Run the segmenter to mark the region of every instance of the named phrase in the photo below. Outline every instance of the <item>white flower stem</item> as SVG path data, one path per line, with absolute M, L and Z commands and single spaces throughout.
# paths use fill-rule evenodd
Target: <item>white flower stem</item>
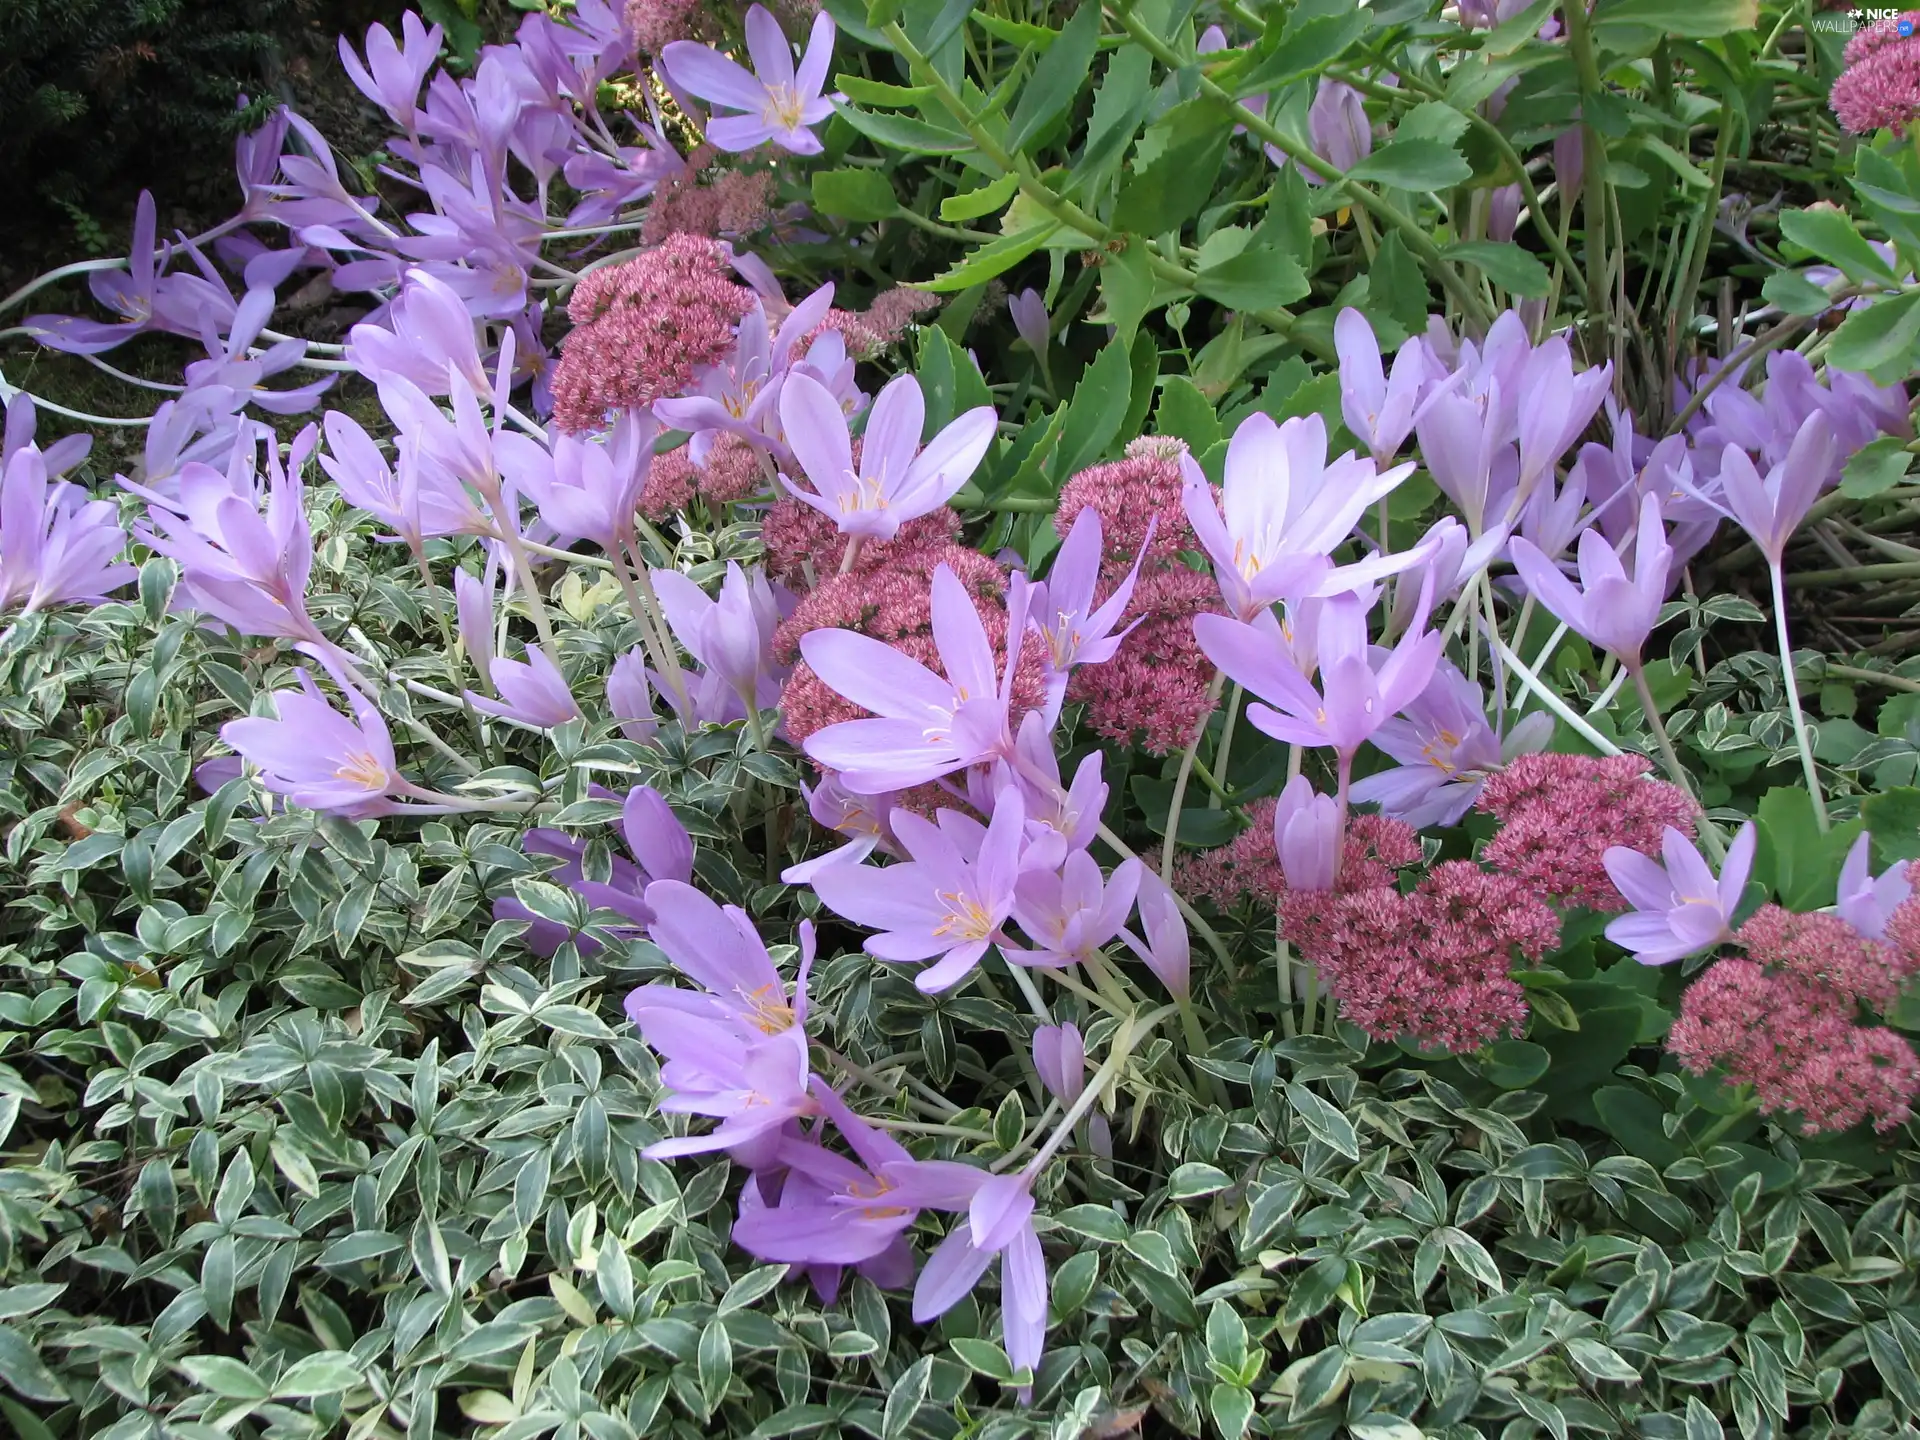
M 1185 794 L 1191 775 L 1199 744 L 1205 733 L 1208 721 L 1217 705 L 1225 680 L 1224 672 L 1216 670 L 1208 690 L 1206 711 L 1197 722 L 1191 739 L 1180 760 L 1168 809 L 1160 865 L 1160 879 L 1171 885 L 1178 830 Z
M 1530 691 L 1553 713 L 1603 755 L 1614 756 L 1622 753 L 1619 747 L 1599 732 L 1574 710 L 1495 634 L 1488 637 L 1491 647 L 1514 672 L 1524 687 Z
M 1023 1169 L 1023 1174 L 1036 1175 L 1064 1144 L 1074 1129 L 1118 1076 L 1120 1070 L 1134 1049 L 1170 1014 L 1175 1013 L 1177 1007 L 1169 1003 L 1143 1018 L 1132 1014 L 1121 1020 L 1111 1040 L 1106 1058 L 1060 1121 L 1048 1141 Z
M 1829 829 L 1830 823 L 1801 703 L 1789 640 L 1782 568 L 1777 561 L 1769 564 L 1774 610 L 1775 626 L 1783 679 L 1807 787 L 1813 801 L 1818 828 L 1823 832 Z

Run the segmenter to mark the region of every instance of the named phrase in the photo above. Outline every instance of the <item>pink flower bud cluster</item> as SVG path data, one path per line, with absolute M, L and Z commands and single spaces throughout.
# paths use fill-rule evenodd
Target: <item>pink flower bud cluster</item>
M 1088 721 L 1096 732 L 1120 745 L 1137 744 L 1151 754 L 1164 755 L 1182 750 L 1211 706 L 1208 693 L 1214 668 L 1200 649 L 1192 624 L 1195 615 L 1219 611 L 1218 594 L 1212 579 L 1179 563 L 1178 552 L 1199 549 L 1182 504 L 1181 443 L 1163 438 L 1145 436 L 1129 445 L 1125 458 L 1080 472 L 1064 487 L 1054 523 L 1064 537 L 1081 511 L 1091 506 L 1100 518 L 1104 545 L 1097 598 L 1111 594 L 1125 579 L 1154 524 L 1154 545 L 1141 560 L 1140 573 L 1120 624 L 1139 622 L 1107 663 L 1076 668 L 1066 698 L 1086 704 Z
M 1340 1005 L 1342 1015 L 1376 1040 L 1406 1039 L 1426 1049 L 1462 1054 L 1524 1027 L 1529 1014 L 1522 988 L 1508 976 L 1518 957 L 1535 963 L 1559 945 L 1560 920 L 1522 880 L 1485 870 L 1471 861 L 1457 860 L 1437 864 L 1407 895 L 1390 885 L 1345 892 L 1294 891 L 1281 902 L 1283 933 L 1316 968 Z
M 725 432 L 714 432 L 713 441 L 702 462 L 695 462 L 688 445 L 654 457 L 638 506 L 640 513 L 656 525 L 689 508 L 697 497 L 714 509 L 749 498 L 764 487 L 765 476 L 754 448 L 738 436 Z
M 728 250 L 714 239 L 678 234 L 629 262 L 590 273 L 576 289 L 567 309 L 575 327 L 567 336 L 553 377 L 554 421 L 564 431 L 600 430 L 614 411 L 639 408 L 688 390 L 701 368 L 726 358 L 734 350 L 736 325 L 751 303 L 752 291 L 730 279 Z
M 1920 902 L 1904 902 L 1889 925 L 1890 945 L 1868 939 L 1831 913 L 1795 914 L 1769 904 L 1756 913 L 1735 936 L 1748 955 L 1716 961 L 1688 990 L 1666 1043 L 1681 1065 L 1698 1075 L 1720 1068 L 1729 1082 L 1751 1086 L 1762 1113 L 1795 1112 L 1805 1133 L 1843 1130 L 1866 1119 L 1882 1132 L 1905 1121 L 1920 1085 L 1920 1063 L 1906 1039 L 1888 1027 L 1858 1023 L 1862 1007 L 1885 1011 L 1917 964 L 1910 939 L 1920 938 Z
M 627 0 L 624 13 L 627 28 L 633 36 L 638 50 L 657 57 L 667 44 L 680 40 L 705 42 L 719 39 L 721 32 L 715 12 L 702 0 Z
M 873 360 L 900 343 L 918 318 L 940 305 L 939 296 L 902 287 L 893 287 L 879 293 L 865 311 L 852 311 L 836 308 L 829 310 L 820 325 L 807 339 L 809 343 L 822 332 L 832 331 L 842 335 L 849 356 L 856 361 Z
M 834 579 L 848 543 L 833 517 L 788 495 L 770 507 L 761 527 L 766 569 L 770 577 L 797 591 L 814 588 L 820 581 Z M 958 513 L 945 506 L 904 523 L 891 541 L 868 540 L 857 553 L 855 574 L 876 571 L 912 552 L 949 546 L 959 540 L 962 526 Z M 856 464 L 859 443 L 855 442 Z
M 774 171 L 765 168 L 752 170 L 724 169 L 702 184 L 699 164 L 714 153 L 706 146 L 689 157 L 688 168 L 662 182 L 652 194 L 642 230 L 643 242 L 656 246 L 671 236 L 734 237 L 750 235 L 765 229 L 773 222 Z
M 1844 50 L 1845 71 L 1831 85 L 1830 106 L 1845 130 L 1865 136 L 1885 127 L 1902 136 L 1920 106 L 1920 11 L 1911 11 L 1882 20 L 1854 34 Z
M 1599 758 L 1559 754 L 1522 755 L 1486 781 L 1475 808 L 1499 818 L 1503 828 L 1484 848 L 1480 858 L 1493 869 L 1523 882 L 1534 893 L 1560 907 L 1582 907 L 1611 914 L 1627 907 L 1607 872 L 1603 858 L 1608 847 L 1621 846 L 1649 856 L 1658 854 L 1668 825 L 1692 837 L 1697 809 L 1689 796 L 1676 786 L 1648 778 L 1649 762 L 1638 754 Z

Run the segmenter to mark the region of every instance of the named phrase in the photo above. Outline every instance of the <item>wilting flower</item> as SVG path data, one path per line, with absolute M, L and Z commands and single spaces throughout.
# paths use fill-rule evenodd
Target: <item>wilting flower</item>
M 942 811 L 937 824 L 899 808 L 891 816 L 892 831 L 911 859 L 906 863 L 882 867 L 844 864 L 823 868 L 812 875 L 812 885 L 826 906 L 855 923 L 880 930 L 865 942 L 867 952 L 884 961 L 903 963 L 939 959 L 915 978 L 922 993 L 935 994 L 960 982 L 999 938 L 999 930 L 1012 911 L 1023 859 L 1025 812 L 1017 789 L 1003 792 L 987 827 L 953 811 Z
M 50 479 L 46 454 L 27 442 L 10 452 L 0 473 L 0 612 L 19 606 L 24 613 L 73 602 L 97 603 L 135 578 L 134 567 L 120 562 L 126 543 L 115 505 L 92 499 L 77 484 Z
M 1325 422 L 1318 414 L 1291 418 L 1279 425 L 1262 412 L 1241 422 L 1228 446 L 1223 487 L 1217 499 L 1210 483 L 1190 458 L 1183 457 L 1185 511 L 1214 566 L 1223 597 L 1234 617 L 1248 621 L 1279 600 L 1341 593 L 1413 564 L 1408 556 L 1382 556 L 1336 568 L 1330 557 L 1369 506 L 1395 488 L 1415 467 L 1410 463 L 1377 473 L 1372 461 L 1347 454 L 1328 464 Z
M 672 41 L 661 50 L 660 63 L 667 77 L 679 88 L 726 109 L 744 113 L 711 119 L 706 128 L 706 139 L 722 150 L 741 154 L 770 141 L 794 154 L 819 154 L 823 145 L 811 129 L 833 114 L 832 103 L 822 95 L 834 45 L 835 25 L 824 11 L 817 15 L 797 73 L 789 44 L 776 18 L 757 3 L 748 10 L 745 28 L 748 49 L 756 70 L 752 72 L 705 46 L 689 41 Z
M 1633 953 L 1642 964 L 1666 964 L 1708 949 L 1732 938 L 1732 924 L 1750 873 L 1757 843 L 1757 829 L 1748 821 L 1729 848 L 1718 880 L 1688 836 L 1670 826 L 1664 833 L 1661 863 L 1627 847 L 1611 847 L 1604 856 L 1607 873 L 1634 909 L 1608 923 L 1606 937 Z
M 1839 877 L 1836 913 L 1864 937 L 1875 940 L 1885 939 L 1889 919 L 1913 891 L 1909 862 L 1897 861 L 1878 878 L 1871 874 L 1871 837 L 1863 832 L 1850 848 Z
M 944 506 L 973 473 L 994 438 L 997 417 L 990 406 L 976 407 L 955 419 L 920 449 L 926 407 L 918 380 L 910 374 L 899 375 L 880 392 L 869 411 L 858 470 L 853 463 L 847 417 L 837 397 L 806 373 L 793 373 L 780 389 L 779 410 L 786 441 L 813 489 L 803 489 L 788 478 L 787 487 L 796 498 L 836 520 L 842 533 L 888 541 L 904 523 Z
M 274 692 L 272 697 L 278 717 L 251 716 L 228 722 L 221 727 L 221 739 L 244 759 L 259 768 L 266 789 L 308 809 L 335 813 L 354 819 L 391 813 L 399 808 L 393 798 L 411 793 L 411 788 L 401 775 L 388 729 L 377 710 L 354 688 L 347 691 L 354 718 L 343 716 L 327 702 L 304 670 L 297 670 L 300 690 Z
M 1509 552 L 1524 584 L 1545 607 L 1590 642 L 1611 653 L 1632 670 L 1640 667 L 1642 647 L 1657 621 L 1666 596 L 1673 555 L 1666 539 L 1659 497 L 1649 493 L 1642 498 L 1632 579 L 1628 579 L 1618 555 L 1597 528 L 1589 528 L 1580 535 L 1577 553 L 1581 582 L 1577 589 L 1546 556 L 1524 538 L 1514 538 Z
M 878 717 L 833 723 L 808 735 L 802 748 L 817 763 L 838 772 L 850 788 L 868 793 L 909 788 L 1008 751 L 1012 745 L 1009 716 L 1013 680 L 1026 623 L 1028 591 L 1017 575 L 1008 590 L 1008 653 L 1002 674 L 996 676 L 991 644 L 974 604 L 952 569 L 943 563 L 935 572 L 931 587 L 932 627 L 945 673 L 943 677 L 884 643 L 849 630 L 814 630 L 801 637 L 800 652 L 824 685 Z

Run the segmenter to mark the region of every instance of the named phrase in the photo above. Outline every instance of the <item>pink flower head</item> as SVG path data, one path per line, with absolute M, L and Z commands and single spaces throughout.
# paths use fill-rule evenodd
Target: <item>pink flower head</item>
M 1786 545 L 1817 498 L 1835 462 L 1836 446 L 1833 428 L 1824 412 L 1816 410 L 1801 424 L 1785 459 L 1771 468 L 1763 481 L 1745 450 L 1729 443 L 1722 452 L 1719 479 L 1725 507 L 1752 539 L 1772 566 L 1781 566 Z
M 1248 621 L 1279 600 L 1340 593 L 1407 567 L 1407 556 L 1384 556 L 1336 568 L 1330 553 L 1348 537 L 1361 514 L 1413 472 L 1411 463 L 1378 473 L 1371 460 L 1347 454 L 1327 464 L 1325 423 L 1318 414 L 1292 418 L 1280 425 L 1261 412 L 1243 420 L 1229 443 L 1220 497 L 1190 458 L 1183 457 L 1185 511 L 1210 559 L 1231 614 Z
M 1603 859 L 1610 877 L 1633 908 L 1608 923 L 1606 937 L 1633 953 L 1643 965 L 1668 964 L 1731 940 L 1732 924 L 1750 874 L 1757 843 L 1757 828 L 1749 821 L 1730 845 L 1718 880 L 1690 838 L 1670 826 L 1663 834 L 1662 863 L 1627 847 L 1608 848 Z
M 1513 758 L 1543 750 L 1553 734 L 1553 717 L 1542 712 L 1527 716 L 1514 726 L 1503 741 L 1486 722 L 1481 689 L 1443 658 L 1423 694 L 1377 730 L 1371 742 L 1398 762 L 1396 767 L 1362 779 L 1352 787 L 1353 801 L 1378 804 L 1382 811 L 1418 829 L 1457 824 L 1475 802 L 1487 777 Z
M 1103 881 L 1098 864 L 1085 849 L 1070 852 L 1059 869 L 1030 868 L 1018 878 L 1012 914 L 1034 945 L 1031 950 L 1002 945 L 1002 953 L 1013 962 L 1033 966 L 1056 967 L 1085 962 L 1118 935 L 1133 907 L 1143 868 L 1137 859 L 1129 858 L 1116 867 L 1111 877 Z
M 1193 625 L 1203 650 L 1227 675 L 1269 703 L 1248 705 L 1248 720 L 1265 733 L 1288 743 L 1333 747 L 1343 764 L 1389 719 L 1414 701 L 1426 689 L 1441 656 L 1442 637 L 1424 629 L 1429 601 L 1425 594 L 1405 635 L 1392 650 L 1377 654 L 1369 645 L 1367 630 L 1368 601 L 1357 594 L 1331 596 L 1321 607 L 1315 639 L 1320 680 L 1318 689 L 1299 669 L 1270 616 L 1259 626 L 1219 616 L 1198 616 Z
M 1024 806 L 1016 789 L 1004 792 L 986 827 L 952 810 L 940 811 L 937 824 L 899 808 L 891 815 L 891 828 L 911 860 L 894 866 L 834 865 L 815 872 L 811 884 L 824 903 L 847 920 L 882 931 L 866 940 L 866 952 L 891 963 L 908 963 L 939 958 L 915 978 L 922 993 L 935 994 L 960 982 L 1000 937 L 999 930 L 1011 913 L 1026 851 Z
M 1142 868 L 1138 881 L 1137 904 L 1143 934 L 1121 932 L 1128 945 L 1177 999 L 1185 999 L 1190 992 L 1191 951 L 1188 929 L 1172 889 L 1151 868 Z
M 1916 25 L 1920 23 L 1920 10 L 1882 19 L 1857 33 L 1849 40 L 1844 57 L 1846 68 L 1832 83 L 1830 106 L 1844 129 L 1856 135 L 1869 135 L 1884 127 L 1903 137 L 1914 115 L 1920 112 L 1920 38 L 1916 38 Z
M 1540 603 L 1590 642 L 1616 656 L 1625 665 L 1636 670 L 1641 665 L 1641 651 L 1666 599 L 1674 552 L 1667 543 L 1658 496 L 1642 496 L 1633 577 L 1629 579 L 1618 555 L 1596 527 L 1582 532 L 1577 550 L 1581 583 L 1577 589 L 1546 556 L 1524 538 L 1513 539 L 1510 554 L 1524 584 Z
M 779 409 L 786 440 L 813 489 L 803 489 L 787 478 L 786 485 L 794 497 L 837 520 L 842 534 L 890 540 L 902 524 L 942 507 L 975 471 L 994 437 L 997 417 L 989 405 L 970 410 L 945 427 L 921 450 L 925 406 L 918 380 L 909 373 L 894 378 L 872 403 L 857 473 L 854 466 L 847 417 L 839 401 L 822 384 L 803 372 L 790 375 L 780 390 Z
M 1862 935 L 1878 941 L 1886 937 L 1889 919 L 1914 890 L 1908 861 L 1897 861 L 1878 878 L 1871 874 L 1871 837 L 1863 832 L 1848 851 L 1839 879 L 1836 913 Z
M 811 129 L 832 115 L 832 102 L 821 95 L 831 61 L 835 35 L 834 21 L 823 12 L 816 16 L 805 53 L 796 72 L 791 48 L 776 18 L 758 3 L 749 9 L 745 26 L 747 46 L 755 68 L 752 72 L 705 46 L 688 41 L 668 42 L 660 52 L 660 66 L 672 83 L 691 94 L 739 114 L 715 118 L 706 127 L 707 140 L 722 150 L 741 154 L 769 142 L 797 155 L 820 154 L 823 145 Z
M 327 702 L 304 670 L 297 670 L 300 690 L 273 692 L 272 699 L 279 718 L 252 716 L 225 723 L 220 730 L 222 740 L 245 760 L 259 768 L 266 789 L 306 808 L 355 819 L 388 814 L 399 808 L 393 798 L 409 793 L 409 786 L 400 773 L 389 731 L 375 707 L 350 686 L 347 695 L 353 718 L 344 717 Z
M 882 642 L 849 630 L 813 630 L 802 637 L 799 648 L 808 665 L 825 685 L 878 717 L 840 722 L 808 734 L 803 748 L 816 763 L 839 772 L 849 788 L 869 792 L 905 789 L 1010 751 L 1012 689 L 1026 623 L 1028 597 L 1026 583 L 1017 575 L 1007 589 L 1008 651 L 1003 672 L 996 676 L 992 647 L 978 611 L 954 572 L 944 563 L 936 570 L 931 585 L 932 627 L 945 674 L 941 676 Z
M 135 568 L 121 562 L 126 542 L 116 505 L 91 498 L 76 484 L 50 479 L 46 454 L 29 443 L 21 443 L 8 454 L 0 473 L 0 612 L 19 605 L 23 614 L 74 602 L 98 603 L 136 577 Z
M 1329 891 L 1334 889 L 1340 867 L 1342 842 L 1340 810 L 1335 798 L 1316 794 L 1305 775 L 1295 775 L 1282 791 L 1272 819 L 1273 844 L 1288 888 L 1292 891 Z

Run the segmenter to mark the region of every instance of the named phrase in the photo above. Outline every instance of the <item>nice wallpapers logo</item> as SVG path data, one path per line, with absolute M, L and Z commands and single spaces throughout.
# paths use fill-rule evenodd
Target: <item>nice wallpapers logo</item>
M 1849 32 L 1898 17 L 1897 32 L 1902 38 L 1911 37 L 1915 32 L 1915 20 L 1905 17 L 1906 12 L 1891 8 L 1856 8 L 1841 12 L 1814 16 L 1812 22 L 1815 28 L 1837 31 Z

